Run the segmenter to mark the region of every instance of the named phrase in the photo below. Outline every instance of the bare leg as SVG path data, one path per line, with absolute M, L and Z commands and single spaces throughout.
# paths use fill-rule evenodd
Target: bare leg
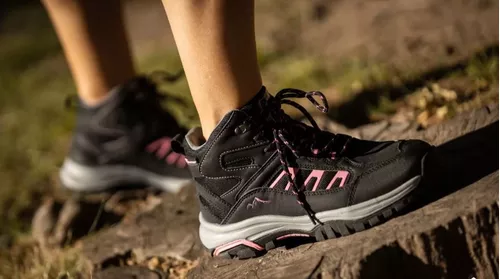
M 105 97 L 111 88 L 133 77 L 135 73 L 125 32 L 121 11 L 121 5 L 119 0 L 44 0 L 42 1 L 48 12 L 61 42 L 81 99 L 86 103 L 90 105 L 96 104 Z
M 257 60 L 254 24 L 254 2 L 250 0 L 237 1 L 233 0 L 162 0 L 168 16 L 194 101 L 200 118 L 204 136 L 208 137 L 217 124 L 227 112 L 242 106 L 255 96 L 261 87 L 262 82 Z

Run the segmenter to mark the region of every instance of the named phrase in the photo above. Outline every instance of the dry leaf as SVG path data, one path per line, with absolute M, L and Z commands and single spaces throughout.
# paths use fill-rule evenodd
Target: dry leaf
M 446 106 L 442 106 L 436 109 L 435 116 L 436 114 L 437 118 L 441 120 L 445 118 L 449 111 L 448 107 L 445 105 Z
M 424 127 L 427 127 L 428 123 L 429 115 L 430 117 L 429 111 L 422 111 L 417 117 L 417 122 Z
M 147 263 L 148 268 L 151 270 L 155 270 L 160 264 L 160 262 L 158 258 L 156 257 L 154 257 L 150 259 Z

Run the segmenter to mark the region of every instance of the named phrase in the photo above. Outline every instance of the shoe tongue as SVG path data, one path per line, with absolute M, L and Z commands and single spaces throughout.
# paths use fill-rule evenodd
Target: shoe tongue
M 265 87 L 263 86 L 257 94 L 257 95 L 252 98 L 247 104 L 243 106 L 240 110 L 246 112 L 247 114 L 252 116 L 257 115 L 262 115 L 262 114 L 266 109 L 268 105 L 269 98 L 273 98 L 267 91 Z

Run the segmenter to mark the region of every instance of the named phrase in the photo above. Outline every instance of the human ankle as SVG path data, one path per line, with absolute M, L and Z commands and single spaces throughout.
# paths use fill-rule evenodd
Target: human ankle
M 81 104 L 86 107 L 91 108 L 99 107 L 104 104 L 108 102 L 108 100 L 113 99 L 113 95 L 114 96 L 119 93 L 120 89 L 118 86 L 106 91 L 101 91 L 98 93 L 93 94 L 87 93 L 83 93 L 78 94 L 79 99 Z M 105 93 L 100 93 L 103 92 Z
M 226 114 L 236 109 L 246 109 L 247 111 L 251 111 L 253 107 L 258 106 L 258 102 L 263 99 L 267 91 L 265 87 L 261 85 L 261 87 L 244 105 L 240 106 L 235 106 L 237 105 L 225 107 L 220 106 L 216 109 L 213 109 L 211 114 L 207 116 L 200 117 L 201 119 L 201 125 L 204 138 L 208 140 L 212 132 L 217 126 L 222 119 L 223 119 Z
M 215 128 L 224 115 L 218 117 L 214 117 L 208 120 L 202 121 L 201 120 L 202 133 L 205 141 L 208 140 L 208 139 Z
M 104 103 L 109 99 L 113 92 L 111 91 L 110 91 L 105 94 L 95 95 L 90 95 L 84 94 L 86 95 L 80 94 L 79 96 L 81 103 L 88 107 L 95 107 L 99 106 Z

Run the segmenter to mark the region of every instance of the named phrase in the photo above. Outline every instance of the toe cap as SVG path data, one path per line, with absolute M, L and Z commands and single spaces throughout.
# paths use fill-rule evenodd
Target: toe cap
M 422 174 L 421 163 L 422 159 L 432 146 L 427 143 L 419 140 L 406 140 L 395 142 L 386 148 L 394 149 L 391 153 L 393 156 L 384 155 L 384 160 L 376 160 L 368 164 L 366 168 L 361 175 L 350 204 L 354 204 L 369 200 L 384 194 L 398 187 L 415 176 L 418 176 Z

